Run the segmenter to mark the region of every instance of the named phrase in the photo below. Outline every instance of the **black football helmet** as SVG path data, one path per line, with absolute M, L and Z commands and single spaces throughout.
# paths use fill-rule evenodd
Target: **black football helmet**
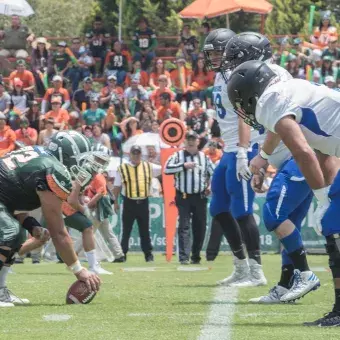
M 255 60 L 266 61 L 272 57 L 272 51 L 271 47 L 270 42 L 266 37 L 261 34 L 253 32 L 245 32 L 237 35 L 231 38 L 225 48 L 224 52 L 222 56 L 222 65 L 223 71 L 231 70 L 235 69 L 239 65 L 250 60 Z
M 236 114 L 237 114 L 249 125 L 258 130 L 264 128 L 256 120 L 255 113 L 258 100 L 268 86 L 277 76 L 265 62 L 252 60 L 254 61 L 248 61 L 238 66 L 232 73 L 229 78 L 228 84 L 227 86 L 229 99 L 233 106 Z
M 216 72 L 219 72 L 221 67 L 222 54 L 228 42 L 232 37 L 236 35 L 231 29 L 221 28 L 211 31 L 206 38 L 204 44 L 203 51 L 205 59 L 205 63 L 207 68 Z M 217 55 L 213 55 L 213 52 L 218 52 Z

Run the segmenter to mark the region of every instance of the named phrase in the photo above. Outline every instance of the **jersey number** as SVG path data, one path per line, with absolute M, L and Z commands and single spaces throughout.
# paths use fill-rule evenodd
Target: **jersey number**
M 8 157 L 2 159 L 2 160 L 9 170 L 14 170 L 19 166 L 24 164 L 35 158 L 39 157 L 39 153 L 35 151 L 32 147 L 25 147 L 17 151 L 12 152 Z
M 219 117 L 219 118 L 224 119 L 224 118 L 226 115 L 226 109 L 223 107 L 221 95 L 219 93 L 215 95 L 214 101 L 216 108 L 217 113 Z
M 122 67 L 123 65 L 123 56 L 119 55 L 117 56 L 115 56 L 114 59 L 114 67 Z
M 149 39 L 144 38 L 142 39 L 143 38 L 139 39 L 139 47 L 142 48 L 148 48 L 149 46 Z

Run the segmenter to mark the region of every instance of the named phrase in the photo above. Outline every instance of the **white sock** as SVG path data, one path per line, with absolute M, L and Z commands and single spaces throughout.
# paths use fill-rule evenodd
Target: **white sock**
M 98 263 L 96 257 L 96 251 L 94 248 L 93 250 L 86 252 L 85 252 L 88 262 L 90 268 L 92 268 L 98 265 Z
M 10 270 L 10 267 L 5 266 L 4 265 L 0 271 L 0 288 L 6 287 L 6 282 L 7 276 Z

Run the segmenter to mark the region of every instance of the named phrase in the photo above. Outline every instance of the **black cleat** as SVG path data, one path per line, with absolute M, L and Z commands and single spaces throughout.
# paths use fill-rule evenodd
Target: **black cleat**
M 153 254 L 149 254 L 151 255 L 148 255 L 145 257 L 145 261 L 148 262 L 154 262 L 154 258 Z
M 200 260 L 192 260 L 191 259 L 190 264 L 195 265 L 199 265 L 200 264 Z
M 114 259 L 113 263 L 122 263 L 126 262 L 126 260 L 125 256 L 120 256 L 122 257 L 116 258 Z
M 189 265 L 189 260 L 184 260 L 180 261 L 180 264 L 183 265 Z
M 338 311 L 332 311 L 332 312 L 325 314 L 324 317 L 321 318 L 313 322 L 306 322 L 305 321 L 304 326 L 309 326 L 328 327 L 339 327 L 340 325 L 340 312 Z

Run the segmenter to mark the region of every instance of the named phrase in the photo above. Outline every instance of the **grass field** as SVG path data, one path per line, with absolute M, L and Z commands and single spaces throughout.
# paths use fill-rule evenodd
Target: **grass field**
M 31 299 L 31 305 L 23 307 L 6 308 L 0 309 L 0 340 L 89 340 L 213 340 L 248 340 L 326 339 L 331 340 L 340 339 L 340 328 L 326 329 L 302 327 L 302 322 L 314 320 L 330 310 L 333 300 L 333 294 L 331 278 L 328 272 L 319 270 L 327 267 L 327 256 L 309 256 L 309 263 L 315 268 L 323 286 L 294 305 L 259 306 L 248 304 L 248 299 L 265 293 L 278 277 L 280 258 L 276 255 L 266 255 L 263 260 L 266 275 L 269 280 L 269 287 L 236 289 L 216 288 L 215 282 L 231 273 L 231 256 L 221 256 L 213 263 L 203 262 L 201 266 L 188 266 L 184 268 L 212 268 L 208 270 L 192 271 L 180 271 L 177 263 L 167 264 L 163 255 L 156 255 L 154 264 L 146 264 L 141 255 L 130 255 L 126 264 L 102 264 L 107 269 L 113 271 L 115 275 L 102 277 L 103 282 L 101 291 L 89 305 L 65 305 L 65 295 L 69 285 L 74 281 L 73 276 L 65 270 L 65 265 L 44 263 L 40 265 L 31 265 L 28 258 L 26 265 L 14 265 L 15 274 L 9 275 L 9 286 L 18 296 Z M 208 335 L 211 330 L 214 335 Z

